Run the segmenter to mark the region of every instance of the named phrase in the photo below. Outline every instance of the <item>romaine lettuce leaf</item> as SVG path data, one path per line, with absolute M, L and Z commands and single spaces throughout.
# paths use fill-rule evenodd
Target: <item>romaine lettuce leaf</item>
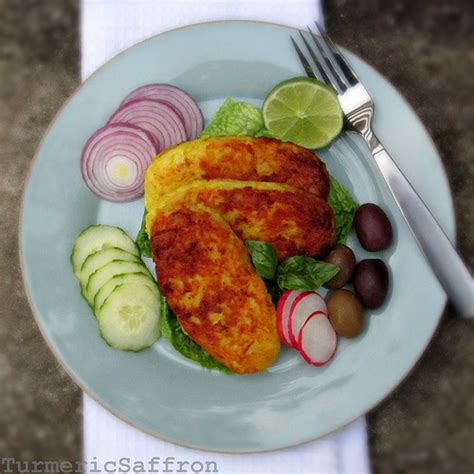
M 260 110 L 256 107 L 248 103 L 241 101 L 235 101 L 229 97 L 224 102 L 216 113 L 206 128 L 202 131 L 201 136 L 235 136 L 239 135 L 256 136 L 271 136 L 270 132 L 265 129 L 262 115 Z
M 145 208 L 140 229 L 137 235 L 135 242 L 139 249 L 141 255 L 145 257 L 151 257 L 151 250 L 150 243 L 148 235 L 146 231 L 146 216 L 147 212 L 146 208 Z
M 332 176 L 330 176 L 331 185 L 328 200 L 329 205 L 332 207 L 335 217 L 336 231 L 336 242 L 340 244 L 344 244 L 352 227 L 352 225 L 355 213 L 358 207 L 358 203 L 355 202 L 348 190 L 343 186 Z
M 165 297 L 161 296 L 161 303 L 160 328 L 163 336 L 169 341 L 176 351 L 180 353 L 185 357 L 190 359 L 209 369 L 217 369 L 225 373 L 233 373 L 225 366 L 217 361 L 200 346 L 189 337 L 184 331 L 173 311 L 170 309 Z

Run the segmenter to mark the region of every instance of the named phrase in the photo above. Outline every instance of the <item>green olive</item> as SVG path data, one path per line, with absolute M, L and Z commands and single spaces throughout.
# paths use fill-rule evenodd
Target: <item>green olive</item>
M 363 321 L 363 307 L 356 295 L 350 291 L 345 289 L 339 289 L 332 292 L 327 302 L 328 314 L 331 324 L 338 335 L 348 338 L 352 338 L 358 335 L 362 329 Z
M 356 264 L 355 256 L 352 250 L 348 247 L 344 245 L 339 245 L 332 250 L 327 256 L 325 260 L 328 263 L 334 264 L 340 268 L 339 272 L 330 280 L 324 285 L 328 288 L 333 289 L 338 289 L 343 287 L 351 280 Z

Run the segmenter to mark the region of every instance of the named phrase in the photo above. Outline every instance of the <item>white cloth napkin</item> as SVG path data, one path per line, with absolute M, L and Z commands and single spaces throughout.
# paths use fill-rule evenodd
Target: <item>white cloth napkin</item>
M 332 474 L 360 473 L 365 474 L 370 472 L 365 418 L 361 418 L 345 428 L 320 440 L 292 448 L 268 453 L 241 455 L 232 455 L 203 452 L 176 446 L 148 435 L 122 422 L 84 394 L 83 427 L 85 472 L 119 472 L 119 460 L 129 458 L 130 462 L 139 461 L 149 468 L 149 461 L 154 457 L 159 457 L 161 461 L 150 472 L 179 472 L 178 462 L 190 462 L 183 468 L 192 473 L 192 462 L 215 461 L 219 473 L 254 474 L 272 473 L 277 474 L 313 473 Z M 81 20 L 82 78 L 87 78 L 91 73 L 114 55 L 145 38 L 169 29 L 198 22 L 225 19 L 242 19 L 268 21 L 303 28 L 313 19 L 323 22 L 320 0 L 96 0 L 82 0 Z M 173 460 L 166 471 L 163 462 L 167 457 Z M 209 472 L 213 471 L 214 465 L 209 465 Z M 108 460 L 117 463 L 105 465 Z M 201 466 L 195 463 L 195 471 Z

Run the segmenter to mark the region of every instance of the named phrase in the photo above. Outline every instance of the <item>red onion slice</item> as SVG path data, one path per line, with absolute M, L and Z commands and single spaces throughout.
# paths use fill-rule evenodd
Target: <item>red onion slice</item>
M 183 121 L 186 132 L 187 138 L 189 140 L 195 139 L 203 129 L 203 116 L 197 104 L 191 96 L 184 91 L 174 86 L 167 84 L 149 84 L 138 88 L 131 92 L 122 102 L 120 108 L 124 105 L 133 100 L 147 98 L 162 101 L 173 108 L 179 114 Z
M 128 123 L 139 127 L 151 133 L 159 144 L 159 152 L 166 148 L 173 146 L 186 140 L 186 132 L 182 121 L 176 112 L 171 108 L 162 102 L 151 99 L 137 99 L 120 106 L 118 110 L 110 117 L 108 124 L 119 123 Z
M 183 124 L 184 126 L 184 119 L 182 115 L 178 109 L 169 102 L 165 100 L 156 99 L 150 98 L 150 100 L 154 100 L 161 103 L 166 106 L 170 108 L 179 116 L 180 120 Z M 116 112 L 126 106 L 129 102 L 133 102 L 131 100 L 125 103 L 122 102 Z M 144 98 L 137 98 L 132 100 L 145 99 L 146 99 L 146 97 L 142 97 Z
M 133 125 L 122 123 L 117 123 L 104 126 L 93 134 L 86 143 L 83 150 L 81 160 L 81 172 L 84 180 L 88 187 L 99 197 L 113 201 L 127 201 L 143 195 L 144 181 L 144 172 L 158 151 L 155 141 L 149 132 Z

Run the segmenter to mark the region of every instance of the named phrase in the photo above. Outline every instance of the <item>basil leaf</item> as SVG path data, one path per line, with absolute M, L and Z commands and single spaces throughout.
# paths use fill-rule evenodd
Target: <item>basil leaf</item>
M 146 219 L 147 211 L 145 208 L 140 229 L 138 233 L 135 241 L 139 249 L 141 255 L 147 257 L 151 257 L 151 250 L 149 238 L 146 229 Z
M 341 244 L 346 242 L 348 236 L 351 229 L 355 213 L 358 207 L 357 201 L 355 202 L 347 189 L 343 186 L 332 176 L 330 176 L 331 185 L 327 201 L 332 208 L 334 213 L 335 219 L 336 242 Z
M 277 282 L 280 288 L 295 290 L 316 290 L 336 275 L 340 269 L 335 265 L 320 261 L 304 256 L 295 256 L 289 258 L 277 267 Z
M 253 240 L 246 240 L 245 244 L 250 253 L 253 264 L 259 276 L 263 278 L 270 279 L 274 278 L 277 265 L 277 256 L 275 248 L 272 244 L 266 242 Z
M 209 369 L 217 369 L 224 373 L 232 373 L 228 368 L 216 360 L 186 334 L 179 322 L 175 314 L 171 309 L 168 304 L 165 297 L 161 295 L 160 322 L 160 329 L 163 336 L 170 342 L 174 349 L 185 357 L 190 359 Z

